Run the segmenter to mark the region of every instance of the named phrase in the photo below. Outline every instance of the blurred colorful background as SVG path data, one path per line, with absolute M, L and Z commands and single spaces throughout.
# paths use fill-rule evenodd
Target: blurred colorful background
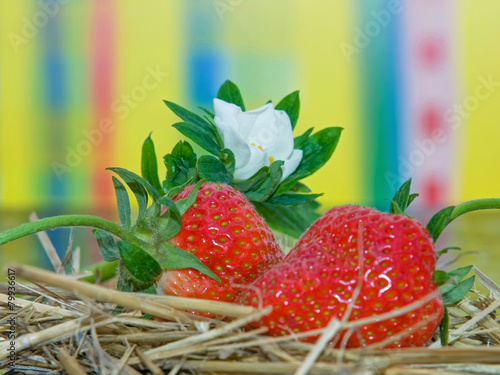
M 296 136 L 310 127 L 340 126 L 345 128 L 337 151 L 324 169 L 305 181 L 314 191 L 326 193 L 321 199 L 324 208 L 348 202 L 386 208 L 398 185 L 413 175 L 414 191 L 421 194 L 411 214 L 424 221 L 439 208 L 471 199 L 500 196 L 500 89 L 500 3 L 496 0 L 483 0 L 480 5 L 466 0 L 335 0 L 151 0 L 144 2 L 128 0 L 0 0 L 0 230 L 26 222 L 34 210 L 40 217 L 65 213 L 92 213 L 116 220 L 115 204 L 108 166 L 121 166 L 139 173 L 141 144 L 152 130 L 162 172 L 161 158 L 181 137 L 170 125 L 178 121 L 162 102 L 164 98 L 190 108 L 209 106 L 221 83 L 228 78 L 238 84 L 250 109 L 300 89 L 302 106 Z M 473 263 L 500 282 L 497 270 L 500 250 L 500 214 L 481 211 L 459 219 L 447 231 L 441 245 L 459 245 L 465 254 L 458 263 Z M 14 260 L 41 265 L 49 264 L 35 236 L 0 247 L 0 266 Z M 81 246 L 86 264 L 98 258 L 90 230 L 74 230 L 73 246 Z M 70 235 L 69 229 L 49 233 L 60 255 L 65 253 Z

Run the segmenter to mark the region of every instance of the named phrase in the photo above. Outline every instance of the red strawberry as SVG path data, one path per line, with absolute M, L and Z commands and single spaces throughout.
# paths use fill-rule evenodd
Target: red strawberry
M 242 295 L 241 302 L 258 306 L 260 297 L 263 306 L 273 305 L 273 311 L 262 318 L 260 324 L 268 327 L 270 334 L 281 335 L 325 327 L 333 317 L 340 320 L 352 300 L 352 295 L 360 281 L 359 272 L 358 229 L 361 225 L 363 245 L 362 283 L 359 296 L 348 320 L 352 321 L 392 311 L 416 301 L 437 290 L 437 286 L 433 280 L 436 259 L 432 240 L 428 232 L 420 223 L 406 216 L 383 213 L 367 208 L 355 206 L 344 206 L 331 209 L 307 231 L 281 264 L 260 277 Z M 443 314 L 443 305 L 440 295 L 410 313 L 388 320 L 364 325 L 349 337 L 346 347 L 356 347 L 373 344 L 382 341 L 423 321 L 429 321 L 426 325 L 385 347 L 422 346 L 431 338 L 438 326 Z M 313 337 L 305 340 L 310 342 L 318 337 Z
M 190 252 L 196 256 L 221 279 L 220 283 L 194 269 L 185 269 L 164 271 L 159 282 L 159 291 L 168 295 L 226 301 L 233 301 L 242 289 L 235 286 L 237 284 L 248 284 L 252 282 L 266 270 L 283 259 L 285 255 L 275 241 L 273 233 L 248 200 L 238 191 L 230 186 L 214 183 L 203 183 L 194 203 L 182 216 L 182 228 L 169 242 L 178 247 Z M 172 199 L 176 201 L 187 197 L 193 186 L 188 186 Z

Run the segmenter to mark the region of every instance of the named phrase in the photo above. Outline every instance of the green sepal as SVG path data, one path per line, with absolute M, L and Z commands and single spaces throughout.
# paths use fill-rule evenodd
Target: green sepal
M 186 182 L 181 185 L 176 185 L 178 186 L 172 187 L 169 191 L 168 189 L 167 195 L 169 198 L 173 198 L 174 197 L 184 189 L 184 188 L 192 183 L 194 179 L 192 179 Z
M 148 253 L 144 250 L 136 246 L 124 241 L 118 241 L 118 246 L 120 253 L 120 255 L 124 265 L 133 277 L 140 281 L 147 283 L 152 283 L 161 272 L 161 268 L 158 262 Z
M 239 191 L 243 193 L 253 190 L 257 189 L 267 177 L 269 173 L 269 167 L 265 166 L 260 169 L 252 176 L 245 180 L 238 181 L 234 183 L 234 187 Z
M 141 164 L 141 171 L 142 177 L 150 183 L 158 192 L 162 192 L 162 186 L 161 186 L 158 174 L 158 168 L 156 155 L 154 143 L 151 138 L 151 132 L 144 142 L 142 147 Z
M 295 146 L 303 151 L 303 156 L 301 161 L 295 172 L 286 178 L 279 186 L 275 194 L 276 195 L 280 195 L 287 192 L 289 190 L 300 180 L 311 175 L 321 168 L 331 157 L 339 141 L 341 133 L 343 129 L 338 127 L 330 127 L 317 132 L 303 141 L 300 147 Z
M 159 219 L 158 240 L 161 241 L 165 241 L 176 235 L 180 230 L 182 226 L 182 216 L 187 210 L 190 207 L 194 204 L 201 185 L 206 181 L 201 179 L 196 185 L 194 185 L 187 197 L 183 199 L 181 199 L 174 203 L 170 197 L 166 196 L 162 197 L 159 201 L 159 203 L 169 208 L 163 214 Z
M 409 195 L 409 197 L 407 207 L 420 195 L 417 193 L 413 193 Z
M 390 212 L 392 214 L 405 215 L 404 211 L 401 208 L 397 202 L 392 199 L 389 199 L 390 203 L 391 201 Z
M 234 104 L 240 107 L 242 111 L 245 111 L 245 107 L 243 99 L 239 89 L 236 84 L 227 79 L 221 86 L 217 94 L 217 98 L 226 102 Z
M 124 264 L 123 260 L 120 260 L 118 264 L 118 268 L 117 289 L 121 291 L 128 292 L 137 292 L 145 290 L 152 286 L 154 283 L 153 281 L 149 281 L 145 282 L 140 280 L 133 276 Z
M 445 254 L 450 250 L 461 250 L 461 248 L 460 247 L 452 246 L 451 247 L 447 247 L 441 250 L 437 251 L 436 252 L 436 257 L 438 258 L 444 254 Z
M 279 206 L 264 202 L 253 202 L 254 205 L 259 214 L 265 218 L 267 224 L 272 228 L 295 238 L 299 238 L 310 226 L 314 222 L 321 216 L 317 211 L 318 204 L 314 201 L 304 205 L 292 207 L 290 206 Z
M 409 205 L 419 194 L 412 194 L 411 193 L 412 197 L 410 202 L 410 193 L 411 183 L 412 179 L 411 178 L 404 182 L 395 194 L 391 202 L 390 213 L 395 214 L 404 214 L 404 213 Z
M 196 167 L 197 157 L 188 141 L 179 141 L 173 148 L 171 153 L 164 156 L 164 163 L 167 169 L 167 177 L 165 181 L 163 181 L 163 188 L 170 192 L 172 189 L 182 185 L 187 185 L 192 179 L 196 178 L 197 174 Z
M 448 346 L 449 336 L 449 316 L 448 311 L 446 305 L 444 307 L 444 312 L 442 320 L 439 327 L 440 335 L 441 346 L 443 347 Z
M 471 276 L 471 277 L 461 282 L 455 287 L 446 293 L 442 294 L 442 297 L 444 305 L 451 305 L 459 301 L 469 292 L 473 285 L 475 281 L 475 276 Z
M 297 123 L 299 115 L 300 109 L 300 102 L 299 91 L 295 91 L 290 94 L 286 96 L 276 105 L 275 110 L 281 110 L 285 111 L 290 119 L 291 123 L 292 129 L 294 129 Z
M 186 198 L 182 199 L 179 200 L 175 203 L 181 215 L 183 215 L 187 210 L 189 208 L 193 205 L 195 201 L 201 186 L 205 181 L 203 178 L 202 180 L 200 180 L 195 184 L 190 192 Z
M 234 154 L 231 150 L 227 148 L 223 150 L 221 160 L 224 165 L 228 175 L 230 176 L 231 180 L 233 179 L 235 168 L 235 158 Z
M 198 159 L 197 164 L 197 168 L 199 177 L 204 179 L 210 182 L 217 182 L 229 185 L 232 185 L 232 179 L 228 173 L 223 163 L 218 159 L 212 156 L 208 155 L 203 155 Z
M 296 206 L 305 204 L 313 201 L 324 194 L 308 194 L 296 193 L 290 192 L 292 193 L 287 193 L 280 195 L 276 197 L 271 197 L 268 201 L 268 203 L 276 205 L 291 206 Z
M 281 179 L 283 173 L 282 166 L 284 163 L 284 161 L 278 160 L 272 163 L 269 169 L 269 173 L 261 184 L 254 190 L 249 191 L 244 194 L 250 201 L 255 202 L 263 202 L 267 200 L 272 196 L 276 189 Z
M 461 267 L 451 271 L 447 272 L 445 277 L 441 274 L 445 271 L 436 271 L 434 275 L 438 275 L 439 279 L 435 278 L 438 283 L 440 294 L 444 294 L 455 288 L 472 269 L 472 265 L 468 265 L 470 266 Z M 440 282 L 440 280 L 444 280 L 444 282 Z
M 129 198 L 128 193 L 125 187 L 116 177 L 112 176 L 112 179 L 115 192 L 116 199 L 119 218 L 122 225 L 127 228 L 131 228 L 131 210 Z
M 141 218 L 145 214 L 148 202 L 148 195 L 147 191 L 143 185 L 136 180 L 127 175 L 120 172 L 121 173 L 117 173 L 124 181 L 128 185 L 135 197 L 137 201 L 138 205 L 138 218 Z M 107 169 L 114 171 L 111 167 Z
M 157 190 L 146 180 L 140 176 L 132 172 L 122 168 L 108 168 L 106 169 L 112 171 L 121 177 L 133 192 L 137 200 L 139 208 L 139 213 L 136 222 L 137 225 L 143 227 L 147 226 L 151 218 L 152 210 L 158 208 L 156 203 L 160 196 Z M 155 203 L 148 209 L 147 207 L 148 201 L 148 192 Z
M 104 261 L 111 262 L 118 260 L 120 257 L 120 253 L 117 245 L 112 235 L 106 231 L 95 227 L 92 231 L 97 241 L 101 257 Z
M 445 284 L 450 278 L 446 272 L 441 270 L 435 270 L 434 274 L 433 276 L 434 280 L 438 286 L 438 287 Z
M 442 232 L 447 225 L 450 221 L 451 215 L 456 206 L 448 206 L 435 214 L 430 220 L 427 225 L 427 229 L 432 237 L 434 242 L 436 242 Z
M 157 293 L 155 285 L 154 284 L 145 289 L 139 290 L 138 292 L 150 294 L 156 295 Z M 150 314 L 146 314 L 142 317 L 144 319 L 148 319 L 152 317 Z
M 192 268 L 197 270 L 201 273 L 215 280 L 219 283 L 221 282 L 219 277 L 207 267 L 194 255 L 187 251 L 177 247 L 169 243 L 161 243 L 159 250 L 160 254 L 159 259 L 160 264 L 163 269 L 177 269 Z
M 181 214 L 177 206 L 170 197 L 164 195 L 158 202 L 162 205 L 168 208 L 162 215 L 159 219 L 158 224 L 158 241 L 164 241 L 169 239 L 176 235 L 180 230 L 182 226 Z

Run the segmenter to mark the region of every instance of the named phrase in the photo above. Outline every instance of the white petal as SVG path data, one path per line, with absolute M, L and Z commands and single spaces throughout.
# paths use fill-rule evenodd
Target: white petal
M 265 105 L 256 109 L 240 113 L 236 116 L 239 128 L 239 131 L 243 136 L 248 142 L 255 132 L 255 129 L 258 124 L 262 122 L 267 123 L 273 118 L 274 114 L 274 109 L 273 104 L 269 103 Z
M 285 160 L 289 158 L 293 150 L 293 136 L 290 121 L 287 114 L 283 111 L 273 110 L 272 115 L 267 113 L 258 118 L 255 122 L 253 130 L 251 134 L 248 138 L 249 143 L 260 145 L 263 151 L 264 151 L 275 160 Z
M 237 181 L 244 180 L 252 176 L 260 169 L 264 166 L 269 166 L 269 160 L 265 152 L 256 147 L 252 146 L 251 145 L 250 150 L 251 154 L 248 163 L 247 163 L 241 167 L 236 167 L 234 174 L 234 180 Z
M 235 156 L 235 165 L 237 168 L 245 165 L 250 161 L 250 148 L 245 140 L 238 131 L 238 126 L 236 118 L 237 114 L 242 112 L 240 108 L 234 104 L 228 103 L 218 99 L 214 99 L 214 104 L 215 116 L 214 121 L 216 126 L 222 135 L 223 137 L 224 146 L 232 151 Z
M 303 151 L 298 149 L 294 149 L 292 153 L 292 154 L 288 160 L 285 160 L 283 167 L 282 165 L 283 173 L 282 177 L 281 181 L 282 181 L 289 176 L 296 170 L 302 159 L 303 153 Z
M 236 115 L 242 112 L 241 108 L 234 104 L 225 102 L 225 101 L 215 98 L 213 101 L 215 116 L 218 119 L 225 122 L 236 129 L 238 128 L 236 121 Z

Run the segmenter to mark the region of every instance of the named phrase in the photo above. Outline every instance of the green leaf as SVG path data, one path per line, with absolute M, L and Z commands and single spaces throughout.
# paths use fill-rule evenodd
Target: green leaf
M 174 124 L 174 127 L 179 130 L 182 134 L 196 142 L 201 147 L 217 156 L 220 156 L 220 151 L 223 147 L 223 142 L 220 133 L 214 124 L 192 112 L 174 103 L 167 101 L 163 102 L 179 117 L 185 122 L 183 123 Z
M 195 201 L 202 184 L 206 181 L 205 180 L 201 180 L 197 182 L 197 183 L 192 189 L 186 198 L 178 200 L 176 203 L 176 205 L 181 215 L 183 215 L 187 210 L 187 209 L 193 205 Z
M 123 263 L 132 276 L 143 282 L 151 282 L 161 273 L 162 269 L 156 260 L 144 250 L 136 246 L 124 241 L 119 241 L 118 246 Z
M 218 130 L 211 124 L 201 117 L 194 113 L 172 102 L 164 100 L 164 103 L 180 118 L 185 122 L 191 124 L 197 128 L 202 129 L 209 133 L 213 136 L 216 141 L 219 135 Z
M 161 186 L 158 174 L 158 168 L 155 149 L 154 144 L 151 138 L 151 132 L 148 137 L 144 142 L 142 148 L 141 167 L 141 171 L 142 177 L 150 183 L 158 192 L 162 192 L 162 186 Z
M 451 305 L 459 301 L 469 292 L 473 285 L 475 281 L 475 276 L 471 276 L 471 277 L 461 282 L 454 288 L 447 292 L 442 295 L 443 302 L 446 306 Z
M 436 252 L 436 257 L 438 258 L 444 254 L 445 254 L 450 250 L 461 250 L 461 248 L 459 247 L 453 246 L 451 247 L 447 247 L 441 250 L 437 251 Z
M 245 111 L 245 106 L 240 92 L 238 87 L 234 83 L 227 79 L 222 85 L 218 91 L 217 98 L 226 102 L 234 104 L 240 107 L 242 111 Z
M 117 204 L 118 212 L 120 221 L 124 227 L 129 228 L 131 227 L 131 209 L 128 194 L 125 187 L 116 177 L 112 176 L 113 185 L 114 187 Z
M 436 242 L 443 230 L 447 225 L 449 223 L 450 219 L 452 213 L 456 206 L 450 206 L 441 210 L 434 215 L 427 224 L 427 228 L 432 237 L 434 242 Z
M 290 193 L 286 193 L 279 196 L 270 198 L 267 202 L 275 205 L 294 206 L 305 204 L 310 202 L 314 200 L 318 197 L 324 194 L 312 194 Z
M 204 128 L 195 126 L 193 124 L 185 122 L 180 122 L 173 125 L 172 126 L 178 130 L 182 134 L 193 141 L 201 147 L 210 153 L 218 157 L 222 156 L 221 155 L 222 145 L 218 143 L 216 138 L 211 132 Z
M 106 231 L 101 229 L 96 228 L 92 230 L 92 231 L 97 241 L 99 249 L 100 254 L 103 260 L 108 262 L 112 262 L 118 260 L 120 256 L 119 250 L 113 237 L 113 236 Z
M 285 111 L 288 115 L 290 119 L 291 123 L 292 129 L 294 129 L 297 123 L 299 115 L 300 108 L 300 104 L 299 91 L 295 91 L 282 99 L 274 109 Z
M 439 328 L 441 345 L 443 347 L 448 346 L 449 336 L 449 316 L 448 311 L 446 305 L 444 307 L 444 314 Z
M 197 165 L 198 175 L 202 178 L 208 181 L 213 182 L 217 182 L 225 184 L 232 185 L 232 179 L 229 175 L 224 165 L 221 161 L 214 157 L 209 155 L 202 155 L 198 160 Z
M 404 182 L 395 194 L 391 202 L 390 213 L 395 214 L 395 213 L 399 214 L 404 213 L 409 204 L 409 200 L 411 184 L 411 178 Z
M 191 268 L 195 269 L 220 283 L 221 282 L 218 276 L 214 273 L 207 267 L 195 256 L 189 252 L 173 245 L 169 243 L 162 243 L 160 249 L 161 256 L 160 261 L 161 267 L 165 269 L 178 269 Z
M 278 206 L 265 202 L 253 202 L 254 205 L 259 214 L 265 218 L 267 224 L 272 228 L 295 238 L 299 238 L 312 223 L 317 220 L 320 216 L 315 210 L 316 205 L 310 204 L 312 203 L 300 206 Z
M 254 190 L 246 192 L 245 195 L 248 199 L 254 202 L 261 202 L 265 201 L 272 196 L 276 189 L 281 179 L 283 173 L 282 166 L 285 162 L 278 160 L 272 163 L 269 169 L 269 173 L 266 177 L 264 181 Z
M 310 135 L 312 132 L 314 128 L 310 128 L 307 130 L 301 135 L 294 138 L 294 148 L 301 149 L 310 137 Z
M 318 170 L 329 160 L 335 149 L 340 138 L 341 133 L 343 129 L 338 127 L 330 127 L 317 132 L 307 139 L 299 148 L 303 150 L 303 157 L 296 171 L 293 173 L 282 182 L 278 188 L 276 195 L 280 195 L 286 192 L 290 189 L 301 179 L 309 176 Z
M 311 175 L 312 174 L 308 171 L 303 171 L 299 172 L 295 171 L 292 175 L 288 176 L 284 181 L 283 180 L 274 194 L 274 196 L 278 196 L 287 192 L 294 188 L 295 185 L 302 179 L 307 177 Z
M 439 290 L 441 294 L 444 294 L 448 292 L 457 286 L 464 277 L 471 271 L 472 267 L 472 265 L 464 267 L 462 267 L 458 268 L 447 273 L 448 279 L 443 285 L 439 286 Z
M 205 115 L 209 117 L 213 120 L 215 116 L 215 114 L 211 111 L 207 109 L 202 107 L 198 107 L 199 109 L 205 113 Z

